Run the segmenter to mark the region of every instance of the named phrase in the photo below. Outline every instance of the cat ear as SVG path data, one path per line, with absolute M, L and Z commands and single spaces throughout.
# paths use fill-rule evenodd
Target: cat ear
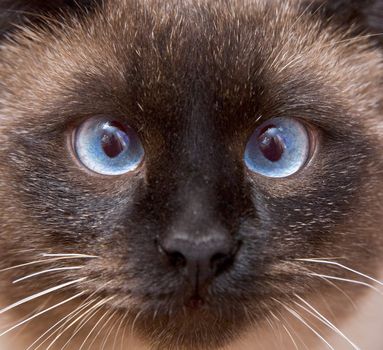
M 305 2 L 311 6 L 313 12 L 320 14 L 324 20 L 330 21 L 344 27 L 354 27 L 356 34 L 365 33 L 369 33 L 375 35 L 374 39 L 379 41 L 383 46 L 383 0 L 317 0 L 313 2 L 312 0 L 308 0 Z
M 43 24 L 45 18 L 56 16 L 59 18 L 59 14 L 70 11 L 74 11 L 80 13 L 85 13 L 84 10 L 90 10 L 102 1 L 90 0 L 0 0 L 0 40 L 8 33 L 12 32 L 16 27 L 17 25 L 21 25 L 28 22 Z

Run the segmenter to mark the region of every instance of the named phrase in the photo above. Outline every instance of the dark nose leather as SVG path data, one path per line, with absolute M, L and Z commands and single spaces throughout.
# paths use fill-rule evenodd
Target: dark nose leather
M 191 237 L 187 237 L 183 238 L 175 236 L 166 238 L 160 245 L 162 252 L 166 257 L 170 265 L 182 271 L 187 277 L 195 290 L 198 291 L 203 288 L 215 277 L 228 268 L 232 264 L 236 251 L 236 244 L 227 236 L 222 236 L 215 237 L 205 237 L 197 242 Z

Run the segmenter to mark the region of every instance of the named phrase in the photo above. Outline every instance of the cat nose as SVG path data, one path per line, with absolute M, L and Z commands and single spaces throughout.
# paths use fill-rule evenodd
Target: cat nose
M 173 267 L 178 269 L 183 272 L 191 284 L 195 291 L 199 292 L 207 286 L 212 279 L 230 267 L 234 260 L 237 251 L 238 245 L 231 240 L 230 237 L 222 236 L 202 239 L 198 243 L 192 238 L 185 237 L 181 238 L 172 236 L 165 239 L 160 245 L 160 250 L 166 258 L 169 264 Z

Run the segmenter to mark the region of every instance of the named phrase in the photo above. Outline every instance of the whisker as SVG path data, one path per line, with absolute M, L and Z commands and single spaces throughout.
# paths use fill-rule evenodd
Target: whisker
M 116 348 L 117 340 L 118 335 L 127 316 L 127 314 L 126 312 L 123 316 L 122 314 L 121 320 L 117 329 L 116 332 L 113 343 L 113 345 L 112 349 L 114 350 Z
M 110 312 L 110 310 L 107 310 L 96 323 L 92 329 L 91 329 L 89 333 L 86 337 L 78 350 L 82 350 L 84 347 L 86 343 L 94 331 L 102 321 Z M 93 345 L 93 342 L 92 343 Z
M 114 298 L 115 297 L 108 297 L 110 298 L 103 299 L 96 304 L 94 305 L 75 320 L 61 332 L 49 346 L 46 350 L 49 350 L 58 339 L 69 329 L 80 320 L 85 318 L 85 319 L 82 325 L 74 331 L 74 332 L 64 345 L 61 350 L 63 350 L 69 345 L 71 341 L 80 331 L 102 308 L 105 304 Z M 90 313 L 89 317 L 86 316 Z
M 276 338 L 276 336 L 277 336 L 275 328 L 272 322 L 268 316 L 266 316 L 266 321 L 269 325 L 273 332 Z
M 332 261 L 337 260 L 344 260 L 348 258 L 345 256 L 340 256 L 324 257 L 320 256 L 322 257 L 309 258 L 305 258 L 293 259 L 296 261 L 314 260 Z
M 82 257 L 75 256 L 71 256 L 63 257 L 65 256 L 60 256 L 54 258 L 38 260 L 30 262 L 17 265 L 5 268 L 0 270 L 0 272 L 4 272 L 19 268 L 27 266 L 29 266 L 42 263 L 58 261 L 70 259 L 78 259 Z
M 381 286 L 383 286 L 383 282 L 376 279 L 368 275 L 354 269 L 348 267 L 344 265 L 334 261 L 329 261 L 314 259 L 298 259 L 296 260 L 302 261 L 330 265 L 336 266 L 344 269 L 358 275 L 376 283 L 380 285 Z
M 286 324 L 298 339 L 300 342 L 301 343 L 302 343 L 306 350 L 311 350 L 308 347 L 299 335 L 294 329 L 293 327 L 288 320 L 285 319 L 283 315 L 280 315 L 281 318 Z
M 357 310 L 357 306 L 356 305 L 352 299 L 349 294 L 348 294 L 341 288 L 333 282 L 329 280 L 326 278 L 322 277 L 323 280 L 330 285 L 335 288 L 344 295 L 353 307 L 356 311 Z
M 131 328 L 131 333 L 135 333 L 134 332 L 135 325 L 137 321 L 143 312 L 145 310 L 140 310 L 142 311 L 139 311 L 133 321 Z
M 294 302 L 295 304 L 303 309 L 326 325 L 331 329 L 334 331 L 345 340 L 356 350 L 360 350 L 360 348 L 353 342 L 338 328 L 325 317 L 317 310 L 314 307 L 301 297 L 299 295 L 295 294 L 295 296 L 312 310 L 314 312 L 312 312 L 300 304 L 296 302 Z
M 335 283 L 324 277 L 318 277 L 336 289 L 343 294 L 353 307 L 356 311 L 357 309 L 357 307 L 352 299 L 349 294 L 348 294 L 341 288 Z M 304 272 L 307 273 L 309 272 L 310 273 L 314 274 L 315 272 L 308 268 L 303 266 L 299 264 L 294 265 L 298 268 L 302 268 L 303 267 Z M 343 259 L 345 258 L 339 257 L 338 258 L 332 257 L 325 257 L 321 258 L 320 259 L 320 260 L 333 259 Z M 307 258 L 303 259 L 299 259 L 302 261 L 306 260 Z
M 89 300 L 88 302 L 84 302 L 80 304 L 77 308 L 61 319 L 52 326 L 41 335 L 26 349 L 24 350 L 29 350 L 47 335 L 57 327 L 60 323 L 64 322 L 62 326 L 61 326 L 55 331 L 48 336 L 35 350 L 37 349 L 43 344 L 47 341 L 63 327 L 68 322 L 81 312 L 81 311 L 87 307 L 92 303 L 96 301 L 93 300 Z
M 296 350 L 300 350 L 299 349 L 291 333 L 285 325 L 286 324 L 282 324 L 282 326 L 288 335 L 292 342 Z
M 269 311 L 270 315 L 277 321 L 277 326 L 279 333 L 280 342 L 282 342 L 283 336 L 282 337 L 282 332 L 280 328 L 281 324 L 283 327 L 283 323 L 280 318 L 279 318 L 271 311 Z
M 124 327 L 121 339 L 120 350 L 126 349 L 124 348 L 125 342 L 125 337 L 128 326 L 129 323 L 128 318 L 126 318 L 126 322 Z M 127 314 L 125 315 L 127 316 Z
M 65 304 L 85 294 L 85 292 L 81 292 L 61 302 L 54 305 L 53 306 L 43 310 L 44 311 L 39 312 L 17 324 L 8 329 L 0 334 L 0 338 L 1 337 L 15 329 L 28 322 L 48 312 Z
M 83 316 L 87 316 L 86 317 L 80 317 L 79 321 L 77 325 L 74 330 L 74 331 L 76 334 L 85 326 L 87 322 L 91 319 L 101 310 L 103 305 L 104 305 L 104 299 L 101 299 L 101 303 L 100 301 L 99 305 L 94 305 L 94 307 L 85 312 Z M 89 314 L 88 316 L 85 315 Z
M 353 284 L 365 286 L 375 291 L 381 295 L 383 295 L 383 292 L 378 289 L 370 284 L 364 282 L 351 279 L 349 279 L 333 276 L 326 275 L 314 273 L 308 273 L 308 275 L 325 278 L 332 280 L 342 281 L 344 282 L 353 283 Z
M 118 318 L 110 327 L 110 328 L 105 338 L 104 339 L 103 343 L 101 345 L 101 350 L 105 350 L 104 349 L 110 336 L 112 332 L 119 320 Z M 117 312 L 117 309 L 115 313 L 113 313 L 113 317 L 112 318 L 114 317 Z M 91 349 L 91 347 L 88 348 Z
M 43 253 L 42 256 L 47 257 L 67 257 L 72 258 L 70 257 L 76 258 L 95 259 L 100 257 L 98 256 L 82 254 L 78 254 L 74 253 L 66 254 L 64 253 L 60 254 L 54 253 L 56 254 L 51 254 Z
M 53 287 L 41 292 L 35 294 L 12 304 L 0 310 L 0 314 L 2 314 L 16 307 L 26 303 L 40 297 L 56 291 L 72 285 L 83 281 L 87 279 L 85 277 L 73 281 L 67 282 L 63 284 Z
M 278 337 L 276 330 L 272 321 L 267 315 L 265 319 L 266 321 L 270 327 L 274 336 L 272 339 L 273 342 L 276 347 L 277 348 L 281 347 L 279 346 L 281 341 L 281 333 L 279 333 L 279 340 Z M 272 314 L 272 312 L 268 312 L 271 314 Z
M 63 327 L 70 322 L 75 317 L 90 305 L 93 303 L 97 303 L 98 299 L 98 298 L 94 299 L 90 299 L 98 292 L 96 291 L 91 294 L 72 312 L 68 315 L 71 315 L 66 321 L 48 336 L 47 336 L 45 340 L 37 346 L 34 350 L 38 349 L 51 338 L 58 332 L 60 332 Z M 68 329 L 69 329 L 71 325 L 67 327 L 66 327 L 64 331 L 60 333 L 60 335 L 53 340 L 50 344 L 46 350 L 50 348 L 60 336 L 61 335 Z M 94 305 L 89 308 L 92 309 Z M 56 326 L 54 326 L 50 328 L 54 328 Z M 86 313 L 87 311 L 83 312 Z
M 300 314 L 295 310 L 283 304 L 282 304 L 286 310 L 306 326 L 310 330 L 321 340 L 332 350 L 335 350 L 331 345 L 321 334 L 308 324 Z
M 107 319 L 101 327 L 93 338 L 92 342 L 89 345 L 87 350 L 92 349 L 92 346 L 95 342 L 99 336 L 105 328 L 113 318 L 114 316 L 117 312 L 117 310 L 111 313 L 110 309 L 109 311 L 108 309 L 108 314 L 110 314 L 109 318 Z
M 12 283 L 15 284 L 28 279 L 31 278 L 44 274 L 54 272 L 66 271 L 71 270 L 76 270 L 81 269 L 85 266 L 76 266 L 72 267 L 64 267 L 48 269 L 46 270 L 37 272 L 20 278 L 13 281 Z

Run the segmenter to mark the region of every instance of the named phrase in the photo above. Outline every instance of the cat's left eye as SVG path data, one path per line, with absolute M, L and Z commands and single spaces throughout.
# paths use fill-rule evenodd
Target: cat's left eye
M 75 153 L 79 161 L 88 169 L 96 173 L 104 175 L 120 175 L 134 170 L 138 167 L 142 160 L 144 155 L 144 149 L 137 133 L 129 126 L 119 120 L 107 117 L 93 117 L 82 123 L 75 131 L 73 145 Z

